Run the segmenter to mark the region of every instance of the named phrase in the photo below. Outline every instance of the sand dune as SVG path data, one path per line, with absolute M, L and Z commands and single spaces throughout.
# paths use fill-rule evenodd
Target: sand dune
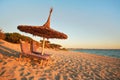
M 52 59 L 53 59 L 53 63 L 50 65 L 45 67 L 41 67 L 41 65 L 38 65 L 40 64 L 29 59 L 21 60 L 23 61 L 18 61 L 19 51 L 20 53 L 20 48 L 19 44 L 14 44 L 6 42 L 7 41 L 0 40 L 0 80 L 120 80 L 120 59 L 108 57 L 91 54 L 75 52 L 54 50 L 48 49 L 45 50 L 46 53 L 50 53 L 54 55 Z

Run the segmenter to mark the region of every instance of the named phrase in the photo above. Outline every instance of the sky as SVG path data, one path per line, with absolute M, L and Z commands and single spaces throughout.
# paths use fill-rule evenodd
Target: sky
M 50 8 L 53 7 L 53 12 L 51 18 L 51 28 L 64 33 L 68 35 L 68 39 L 63 40 L 59 39 L 49 39 L 51 43 L 61 44 L 63 47 L 68 48 L 91 48 L 110 49 L 120 49 L 120 0 L 0 0 L 0 28 L 5 32 L 17 32 L 24 35 L 28 36 L 38 41 L 42 39 L 41 37 L 33 36 L 32 35 L 27 33 L 21 32 L 17 29 L 17 26 L 22 24 L 23 25 L 37 25 L 42 26 L 46 21 L 47 20 Z

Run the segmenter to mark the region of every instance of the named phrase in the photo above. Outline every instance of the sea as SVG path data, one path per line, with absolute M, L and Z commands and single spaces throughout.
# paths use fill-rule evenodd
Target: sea
M 77 52 L 85 52 L 86 53 L 99 55 L 112 57 L 116 58 L 120 58 L 120 49 L 72 49 L 72 51 Z

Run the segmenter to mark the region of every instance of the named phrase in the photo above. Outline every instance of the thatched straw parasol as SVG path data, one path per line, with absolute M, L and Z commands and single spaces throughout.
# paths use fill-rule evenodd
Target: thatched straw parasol
M 55 30 L 50 28 L 50 20 L 51 14 L 53 9 L 51 7 L 48 19 L 46 23 L 42 26 L 35 26 L 23 25 L 19 25 L 17 28 L 21 31 L 32 34 L 36 36 L 40 36 L 43 37 L 43 41 L 42 52 L 42 56 L 44 52 L 44 50 L 45 38 L 49 39 L 50 38 L 64 39 L 67 39 L 68 38 L 67 35 L 61 32 L 59 32 Z

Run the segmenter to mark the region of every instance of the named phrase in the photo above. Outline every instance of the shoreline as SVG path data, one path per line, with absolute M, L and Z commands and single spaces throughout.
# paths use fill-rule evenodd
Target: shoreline
M 120 49 L 76 49 L 78 50 L 74 49 L 76 50 L 70 50 L 68 51 L 77 52 L 86 53 L 91 54 L 95 54 L 99 56 L 106 56 L 114 58 L 119 58 L 120 60 L 120 56 L 119 52 L 120 54 Z
M 120 59 L 103 56 L 99 56 L 94 54 L 82 53 L 78 52 L 64 51 L 57 50 L 57 51 L 50 49 L 45 49 L 45 52 L 48 53 L 53 54 L 52 60 L 53 58 L 53 63 L 50 65 L 42 68 L 38 63 L 32 62 L 30 60 L 26 61 L 21 61 L 19 64 L 18 59 L 16 56 L 9 56 L 3 55 L 4 53 L 9 55 L 10 54 L 17 54 L 20 52 L 20 49 L 18 45 L 9 43 L 3 41 L 3 44 L 0 44 L 0 75 L 0 80 L 6 80 L 10 79 L 15 80 L 22 80 L 20 79 L 27 80 L 25 79 L 30 80 L 87 80 L 99 80 L 97 79 L 104 80 L 111 80 L 111 79 L 115 80 L 119 80 L 120 78 Z M 2 46 L 7 47 L 5 48 L 1 47 Z M 15 51 L 19 52 L 18 53 L 14 52 Z M 14 51 L 12 51 L 13 49 Z M 12 46 L 14 47 L 11 47 Z

